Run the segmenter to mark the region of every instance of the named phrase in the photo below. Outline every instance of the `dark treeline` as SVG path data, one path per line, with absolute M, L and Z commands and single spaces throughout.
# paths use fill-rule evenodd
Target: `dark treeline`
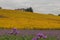
M 33 11 L 32 7 L 27 8 L 25 9 L 26 8 L 16 9 L 14 10 L 21 10 L 29 12 L 33 12 Z
M 17 10 L 21 10 L 29 12 L 33 12 L 33 11 L 32 7 L 28 7 L 30 8 L 26 8 L 14 9 Z M 3 8 L 1 7 L 0 7 L 1 10 Z

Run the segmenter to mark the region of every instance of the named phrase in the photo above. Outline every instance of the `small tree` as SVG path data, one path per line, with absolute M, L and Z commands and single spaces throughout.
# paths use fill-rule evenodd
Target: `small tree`
M 33 11 L 32 7 L 25 9 L 25 11 L 32 12 L 33 12 Z
M 0 7 L 1 10 L 3 8 L 1 7 Z

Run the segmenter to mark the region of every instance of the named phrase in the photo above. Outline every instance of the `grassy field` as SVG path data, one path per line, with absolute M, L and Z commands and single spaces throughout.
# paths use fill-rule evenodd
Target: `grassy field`
M 10 10 L 0 9 L 0 27 L 3 28 L 15 28 L 13 27 L 20 29 L 34 29 L 34 28 L 39 29 L 50 28 L 48 29 L 60 28 L 60 16 L 51 15 L 45 14 L 40 13 L 40 14 L 28 12 L 17 10 Z
M 31 40 L 35 37 L 31 35 L 32 36 L 22 36 L 10 35 L 2 35 L 4 36 L 0 36 L 0 40 Z M 55 37 L 51 37 L 49 36 L 48 38 L 44 39 L 42 38 L 38 40 L 57 40 L 57 38 Z

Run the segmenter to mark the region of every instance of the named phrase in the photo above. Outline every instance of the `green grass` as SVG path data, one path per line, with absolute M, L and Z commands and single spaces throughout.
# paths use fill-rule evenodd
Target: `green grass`
M 0 40 L 32 40 L 33 36 L 29 35 L 31 36 L 23 36 L 25 37 L 21 36 L 11 35 L 2 35 L 4 36 L 0 36 Z M 44 39 L 41 38 L 41 39 L 38 40 L 58 40 L 56 39 L 58 38 L 54 37 L 49 36 L 48 38 Z

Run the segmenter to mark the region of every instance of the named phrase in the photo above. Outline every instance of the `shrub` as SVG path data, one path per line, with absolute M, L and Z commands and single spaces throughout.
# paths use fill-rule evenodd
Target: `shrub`
M 32 12 L 33 12 L 33 11 L 32 7 L 25 9 L 25 11 Z
M 1 7 L 0 7 L 1 10 L 3 8 Z
M 57 15 L 60 16 L 60 14 Z

